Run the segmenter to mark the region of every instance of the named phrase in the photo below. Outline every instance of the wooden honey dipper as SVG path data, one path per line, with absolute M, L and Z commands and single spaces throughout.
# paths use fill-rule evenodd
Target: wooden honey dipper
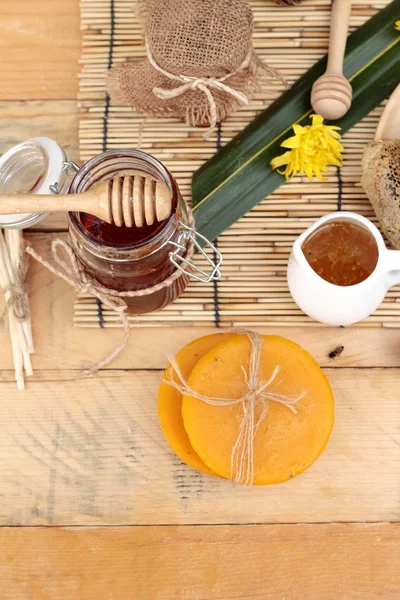
M 329 120 L 335 120 L 344 116 L 350 108 L 352 100 L 352 88 L 350 84 L 343 74 L 343 63 L 347 39 L 349 18 L 351 11 L 351 0 L 334 0 L 331 13 L 330 36 L 327 68 L 325 74 L 318 78 L 313 85 L 311 93 L 311 103 L 313 108 L 316 113 Z
M 0 195 L 0 214 L 38 213 L 43 212 L 83 212 L 91 214 L 108 223 L 113 223 L 118 226 L 141 227 L 145 224 L 150 226 L 156 221 L 161 222 L 171 214 L 171 193 L 166 184 L 148 177 L 137 175 L 127 175 L 105 181 L 85 192 L 78 194 L 54 195 L 32 195 L 26 194 Z

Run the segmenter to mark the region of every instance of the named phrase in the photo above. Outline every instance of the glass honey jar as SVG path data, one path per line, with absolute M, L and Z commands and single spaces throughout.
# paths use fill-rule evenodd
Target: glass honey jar
M 103 181 L 124 175 L 139 175 L 163 182 L 170 189 L 172 204 L 171 215 L 163 221 L 140 227 L 118 227 L 114 224 L 108 224 L 93 216 L 85 213 L 68 213 L 69 241 L 86 274 L 104 287 L 122 295 L 130 313 L 139 314 L 162 309 L 180 296 L 186 287 L 191 277 L 204 282 L 219 279 L 222 257 L 216 248 L 196 232 L 191 225 L 189 209 L 181 195 L 176 181 L 166 167 L 154 157 L 137 150 L 110 150 L 91 159 L 76 173 L 70 187 L 69 193 L 82 193 Z M 192 243 L 202 253 L 209 267 L 209 273 L 192 264 L 186 258 L 188 249 Z M 170 279 L 178 270 L 177 277 L 169 284 L 150 293 L 145 292 Z M 203 249 L 205 244 L 212 250 L 213 261 Z M 132 292 L 144 292 L 144 295 L 128 295 Z

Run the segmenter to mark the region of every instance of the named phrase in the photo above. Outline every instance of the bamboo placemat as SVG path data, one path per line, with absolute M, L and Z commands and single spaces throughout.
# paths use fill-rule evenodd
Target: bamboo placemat
M 316 325 L 292 301 L 286 282 L 286 265 L 294 239 L 317 218 L 335 210 L 354 210 L 375 221 L 373 211 L 359 183 L 361 174 L 360 161 L 364 146 L 372 139 L 382 110 L 381 106 L 344 136 L 345 155 L 343 168 L 331 168 L 326 182 L 312 181 L 299 177 L 285 184 L 217 239 L 217 244 L 224 256 L 223 277 L 218 283 L 205 285 L 192 282 L 180 299 L 160 312 L 129 318 L 137 326 L 253 326 L 269 324 L 282 325 Z M 81 26 L 83 31 L 82 68 L 80 76 L 80 153 L 83 161 L 107 149 L 138 146 L 140 126 L 142 125 L 142 149 L 159 158 L 174 174 L 185 198 L 189 200 L 192 173 L 222 145 L 227 142 L 283 91 L 282 87 L 263 86 L 262 92 L 256 95 L 249 107 L 241 109 L 225 121 L 208 141 L 203 140 L 203 131 L 192 128 L 173 118 L 142 120 L 130 108 L 112 105 L 105 89 L 105 75 L 111 66 L 123 61 L 140 59 L 145 56 L 142 34 L 135 12 L 135 0 L 81 0 Z M 327 52 L 330 15 L 330 0 L 306 0 L 298 7 L 277 6 L 269 0 L 251 0 L 250 4 L 254 12 L 254 44 L 260 57 L 271 65 L 280 69 L 290 84 Z M 121 327 L 119 317 L 91 297 L 82 296 L 76 300 L 74 322 L 77 327 Z M 361 325 L 400 327 L 400 287 L 390 291 L 381 307 Z M 387 4 L 390 0 L 378 0 L 372 4 L 359 0 L 352 0 L 351 30 L 355 29 Z

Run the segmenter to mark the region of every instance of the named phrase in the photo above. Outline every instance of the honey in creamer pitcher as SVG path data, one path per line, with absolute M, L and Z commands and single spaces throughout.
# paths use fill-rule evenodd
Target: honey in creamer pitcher
M 332 284 L 339 286 L 350 286 L 355 285 L 367 279 L 376 268 L 379 252 L 375 239 L 368 230 L 354 223 L 346 221 L 331 221 L 318 228 L 307 238 L 302 247 L 303 254 L 314 271 L 322 278 Z

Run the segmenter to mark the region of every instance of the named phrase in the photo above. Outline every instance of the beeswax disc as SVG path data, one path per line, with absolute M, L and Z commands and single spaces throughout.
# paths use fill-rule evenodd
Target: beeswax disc
M 262 336 L 262 346 L 258 381 L 267 382 L 278 364 L 280 370 L 274 381 L 269 387 L 269 391 L 296 398 L 302 391 L 306 393 L 296 406 L 297 414 L 293 414 L 287 406 L 268 400 L 267 413 L 257 431 L 254 442 L 254 484 L 261 485 L 283 482 L 303 472 L 319 457 L 328 442 L 334 422 L 334 399 L 328 380 L 312 356 L 295 343 L 279 336 Z M 202 461 L 215 473 L 226 478 L 231 478 L 231 453 L 237 439 L 243 410 L 243 403 L 233 406 L 214 406 L 185 394 L 182 404 L 182 413 L 184 426 L 192 446 Z M 248 373 L 251 344 L 247 335 L 236 335 L 208 352 L 194 367 L 189 378 L 189 385 L 198 392 L 209 397 L 224 398 L 241 398 L 248 390 L 244 371 Z M 256 410 L 256 418 L 260 413 L 259 406 Z
M 214 473 L 206 466 L 193 449 L 183 425 L 182 414 L 182 396 L 179 391 L 163 381 L 166 379 L 170 379 L 173 374 L 173 370 L 170 364 L 164 374 L 163 380 L 160 386 L 158 396 L 158 415 L 161 428 L 168 443 L 172 449 L 185 463 L 201 472 L 214 475 Z M 175 357 L 183 375 L 187 379 L 198 360 L 223 340 L 231 338 L 232 334 L 213 334 L 195 340 L 183 348 Z

